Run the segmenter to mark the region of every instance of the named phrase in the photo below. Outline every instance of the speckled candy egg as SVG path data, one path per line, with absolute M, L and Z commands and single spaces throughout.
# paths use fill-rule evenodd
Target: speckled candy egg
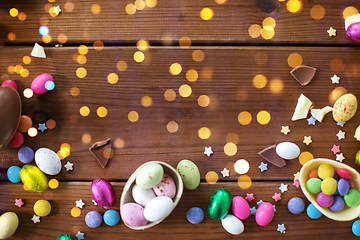
M 35 162 L 37 166 L 38 166 L 40 170 L 49 175 L 56 175 L 60 172 L 62 167 L 60 158 L 58 156 L 54 151 L 47 148 L 39 148 L 35 153 Z
M 289 160 L 293 159 L 299 156 L 300 152 L 300 148 L 294 143 L 290 142 L 282 142 L 276 145 L 276 152 L 280 157 L 284 159 Z
M 140 187 L 144 189 L 150 189 L 156 186 L 160 182 L 163 177 L 164 171 L 163 167 L 160 164 L 156 163 L 151 163 L 143 166 L 138 172 L 136 176 L 136 184 Z
M 16 231 L 18 227 L 19 221 L 18 216 L 13 212 L 6 212 L 0 216 L 0 239 L 6 239 L 12 236 Z
M 148 222 L 149 221 L 145 219 L 144 214 L 144 207 L 136 203 L 127 203 L 123 205 L 122 204 L 120 211 L 121 218 L 122 218 L 124 222 L 130 226 L 143 226 L 147 224 Z
M 333 109 L 333 117 L 336 122 L 345 122 L 349 120 L 355 115 L 357 108 L 357 99 L 354 94 L 348 93 L 347 93 L 338 98 L 334 104 Z
M 266 203 L 262 203 L 258 208 L 255 215 L 255 219 L 259 226 L 265 226 L 269 224 L 272 220 L 274 216 L 274 210 L 273 205 L 268 202 L 264 202 Z
M 157 197 L 158 196 L 167 196 L 171 198 L 172 198 L 175 196 L 176 192 L 176 186 L 174 181 L 168 174 L 164 173 L 163 177 L 159 184 L 157 184 L 154 188 L 153 186 L 153 190 Z
M 151 199 L 145 207 L 144 211 L 144 215 L 147 220 L 151 222 L 159 221 L 163 219 L 169 215 L 172 211 L 174 206 L 172 199 L 166 196 L 161 196 Z
M 240 219 L 231 214 L 228 214 L 226 217 L 221 220 L 222 225 L 225 230 L 229 233 L 235 235 L 237 235 L 241 234 L 244 230 L 244 225 Z
M 115 191 L 112 185 L 106 179 L 102 178 L 98 178 L 93 181 L 91 187 L 91 193 L 95 201 L 100 207 L 104 207 L 107 208 L 111 207 L 115 204 L 116 198 Z
M 27 188 L 35 192 L 42 192 L 48 188 L 48 179 L 46 175 L 37 167 L 33 165 L 27 165 L 23 166 L 20 172 L 20 177 L 22 182 L 25 186 Z
M 200 173 L 198 168 L 192 161 L 188 160 L 183 160 L 179 162 L 177 166 L 177 170 L 182 178 L 184 187 L 189 190 L 193 190 L 197 188 L 199 186 L 200 182 Z
M 157 197 L 152 189 L 143 189 L 138 186 L 135 184 L 132 189 L 132 196 L 135 202 L 143 206 L 147 206 L 146 205 L 151 199 Z

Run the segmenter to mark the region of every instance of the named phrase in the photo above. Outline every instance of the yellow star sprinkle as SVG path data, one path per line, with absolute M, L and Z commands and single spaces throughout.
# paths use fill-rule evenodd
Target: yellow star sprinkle
M 282 127 L 281 133 L 285 133 L 283 134 L 286 135 L 290 132 L 289 126 L 282 126 Z
M 59 15 L 59 14 L 62 10 L 61 11 L 60 6 L 57 6 L 53 8 L 53 12 L 54 14 Z
M 311 136 L 306 137 L 308 136 L 304 136 L 303 144 L 304 142 L 307 146 L 308 145 L 311 143 L 312 143 Z
M 294 181 L 299 180 L 299 172 L 295 173 L 297 174 L 293 174 L 294 176 Z
M 327 32 L 329 35 L 329 37 L 334 36 L 336 36 L 336 29 L 333 29 L 331 26 L 329 30 L 327 30 Z

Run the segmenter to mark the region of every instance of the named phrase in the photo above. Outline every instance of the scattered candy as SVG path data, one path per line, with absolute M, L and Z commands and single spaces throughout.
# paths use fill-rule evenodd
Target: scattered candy
M 336 192 L 337 188 L 337 182 L 334 178 L 330 177 L 324 179 L 321 184 L 321 190 L 324 194 L 328 195 L 332 195 Z
M 289 142 L 282 142 L 276 145 L 276 153 L 282 158 L 288 160 L 290 160 L 298 157 L 300 153 L 300 149 L 295 143 Z
M 308 123 L 308 125 L 315 125 L 316 121 L 316 120 L 312 115 L 311 117 L 307 119 Z
M 174 204 L 171 198 L 170 198 L 166 196 L 159 196 L 150 200 L 147 204 L 144 209 L 144 215 L 145 219 L 151 222 L 160 221 L 167 217 L 172 211 L 173 209 Z
M 102 222 L 102 217 L 100 213 L 96 211 L 91 211 L 87 213 L 85 217 L 85 221 L 88 227 L 89 226 L 91 228 L 96 228 L 100 226 Z
M 334 36 L 336 36 L 336 29 L 335 29 L 331 27 L 330 26 L 329 30 L 327 30 L 328 35 L 329 33 L 329 37 Z
M 293 185 L 294 186 L 298 188 L 299 188 L 300 184 L 300 181 L 298 180 L 294 180 Z
M 263 200 L 259 200 L 257 203 L 258 207 L 259 206 L 264 203 Z
M 229 233 L 234 235 L 238 235 L 242 233 L 244 230 L 244 225 L 240 219 L 231 214 L 227 214 L 225 218 L 221 219 L 221 223 L 224 229 Z
M 243 220 L 248 218 L 250 214 L 250 208 L 248 203 L 245 199 L 240 196 L 235 196 L 232 200 L 232 211 L 235 216 L 240 219 Z
M 297 197 L 294 197 L 290 199 L 288 203 L 288 209 L 291 213 L 295 214 L 299 214 L 300 213 L 304 210 L 305 206 L 305 204 L 303 200 L 301 198 Z
M 91 185 L 91 193 L 93 198 L 100 207 L 108 208 L 113 206 L 115 204 L 116 198 L 115 191 L 113 187 L 110 182 L 103 178 L 98 178 L 93 181 Z
M 224 177 L 229 177 L 229 173 L 230 171 L 228 169 L 224 168 L 221 172 L 221 173 L 223 176 Z
M 300 172 L 296 172 L 298 173 L 293 174 L 294 178 L 294 182 L 296 180 L 299 180 L 299 176 Z
M 200 182 L 200 173 L 198 168 L 192 161 L 188 160 L 181 160 L 178 164 L 176 169 L 179 172 L 181 177 L 183 181 L 184 187 L 185 188 L 189 190 L 193 190 L 197 188 L 199 186 Z
M 281 192 L 282 193 L 283 193 L 288 190 L 288 185 L 286 184 L 281 183 L 281 187 L 280 185 L 279 189 Z
M 154 187 L 152 189 L 156 195 L 157 196 L 167 196 L 173 199 L 176 194 L 176 186 L 174 180 L 168 174 L 164 173 L 163 176 L 163 177 L 159 184 L 158 184 Z
M 51 206 L 49 202 L 46 200 L 39 200 L 34 204 L 33 209 L 36 215 L 40 217 L 44 217 L 50 214 L 51 210 Z
M 224 218 L 227 214 L 230 207 L 231 201 L 231 195 L 229 191 L 223 188 L 220 188 L 212 194 L 208 203 L 208 213 L 211 218 L 215 220 L 219 220 Z
M 346 122 L 337 122 L 337 125 L 343 127 Z
M 255 215 L 257 210 L 255 206 L 251 208 L 250 209 L 250 215 Z
M 281 233 L 285 233 L 286 228 L 285 228 L 284 224 L 278 224 L 277 232 L 278 231 Z
M 272 197 L 276 202 L 280 200 L 281 200 L 281 193 L 274 193 L 274 195 Z
M 308 144 L 312 143 L 312 141 L 311 136 L 304 136 L 303 144 L 304 142 L 306 145 L 310 145 Z
M 316 200 L 316 201 L 319 205 L 320 206 L 326 208 L 326 207 L 330 207 L 334 202 L 334 197 L 331 195 L 327 195 L 322 192 L 321 192 L 317 195 Z
M 84 233 L 83 233 L 79 231 L 78 232 L 75 236 L 79 239 L 77 240 L 83 240 L 84 238 Z
M 125 203 L 125 204 L 121 206 L 120 213 L 122 219 L 127 225 L 132 226 L 143 226 L 147 224 L 148 222 L 144 215 L 144 207 L 136 203 L 134 203 L 128 202 L 130 203 Z
M 46 54 L 45 53 L 44 48 L 37 43 L 36 42 L 31 53 L 30 54 L 31 56 L 41 58 L 46 58 Z
M 12 87 L 13 88 L 17 91 L 18 91 L 18 86 L 15 81 L 8 79 L 9 80 L 5 80 L 1 85 L 2 86 Z
M 261 226 L 265 226 L 269 224 L 272 220 L 274 216 L 274 209 L 273 205 L 268 202 L 265 202 L 259 206 L 256 212 L 255 217 L 256 222 Z
M 360 235 L 360 220 L 356 220 L 353 224 L 352 226 L 352 230 L 353 234 L 359 237 Z
M 337 187 L 338 193 L 342 196 L 343 196 L 349 192 L 350 188 L 349 182 L 346 179 L 342 178 L 338 181 Z
M 24 141 L 24 137 L 22 133 L 18 131 L 17 130 L 9 143 L 10 146 L 14 148 L 18 148 L 19 147 L 23 144 Z
M 336 159 L 337 161 L 342 162 L 345 158 L 343 155 L 343 153 L 339 153 L 341 154 L 336 154 Z
M 335 170 L 334 169 L 334 168 L 329 164 L 324 163 L 322 164 L 318 167 L 318 174 L 319 178 L 323 180 L 330 177 L 330 178 L 334 177 Z
M 276 145 L 272 145 L 264 149 L 257 153 L 260 155 L 260 156 L 269 162 L 278 167 L 282 167 L 286 165 L 286 163 L 283 158 L 280 157 L 276 152 Z
M 289 126 L 282 126 L 281 134 L 282 132 L 285 136 L 286 135 L 290 132 Z
M 327 106 L 320 109 L 313 109 L 309 110 L 311 111 L 311 116 L 320 122 L 322 122 L 323 119 L 325 115 L 333 110 L 333 108 L 329 106 Z
M 76 202 L 76 207 L 83 208 L 83 207 L 85 204 L 82 199 L 74 201 Z
M 17 183 L 21 181 L 20 172 L 21 172 L 21 168 L 18 166 L 11 166 L 7 171 L 7 176 L 10 182 L 15 183 Z
M 66 164 L 66 165 L 63 166 L 65 167 L 67 171 L 72 170 L 73 170 L 73 163 L 70 163 L 69 160 Z
M 33 217 L 31 219 L 35 224 L 39 222 L 40 222 L 40 217 L 36 215 L 33 215 Z
M 48 179 L 46 175 L 37 167 L 33 165 L 26 165 L 24 166 L 23 166 L 20 172 L 20 175 L 22 183 L 29 189 L 35 192 L 42 192 L 48 188 Z
M 61 10 L 59 5 L 54 7 L 53 8 L 53 13 L 57 15 L 55 16 L 58 16 L 60 14 Z
M 335 73 L 334 76 L 330 78 L 332 82 L 332 84 L 336 84 L 334 83 L 339 84 L 340 77 L 338 77 Z
M 26 164 L 29 163 L 34 160 L 34 151 L 29 147 L 25 147 L 21 148 L 18 152 L 18 157 L 21 162 Z
M 41 95 L 46 93 L 49 91 L 54 90 L 45 88 L 48 86 L 46 84 L 48 81 L 53 82 L 55 82 L 54 81 L 53 77 L 49 74 L 48 73 L 44 73 L 40 75 L 39 75 L 32 81 L 31 86 L 31 90 L 37 95 Z
M 202 221 L 204 217 L 204 213 L 202 209 L 198 207 L 193 207 L 189 209 L 186 216 L 188 221 L 193 224 L 197 224 L 201 222 Z
M 349 207 L 355 207 L 359 205 L 360 203 L 360 194 L 358 190 L 354 189 L 350 189 L 348 193 L 345 196 L 344 194 L 344 198 L 345 204 Z
M 208 156 L 209 157 L 213 152 L 211 147 L 205 147 L 205 149 L 204 154 Z
M 247 197 L 246 195 L 245 199 L 250 202 L 256 198 L 253 197 L 253 193 L 249 194 L 247 192 Z
M 309 110 L 312 104 L 312 102 L 304 95 L 302 93 L 298 99 L 296 107 L 294 113 L 292 117 L 292 121 L 293 121 L 306 118 Z
M 57 175 L 61 170 L 61 161 L 58 155 L 53 150 L 46 148 L 39 148 L 35 153 L 35 162 L 39 169 L 46 174 L 51 175 Z
M 21 133 L 26 133 L 32 125 L 32 121 L 30 117 L 26 115 L 21 115 L 20 120 L 18 127 L 18 131 L 23 132 Z
M 315 204 L 310 203 L 307 208 L 307 214 L 310 218 L 315 219 L 320 218 L 323 214 L 313 205 Z
M 338 98 L 334 104 L 333 109 L 333 117 L 336 122 L 345 122 L 349 120 L 355 115 L 357 108 L 357 99 L 355 95 L 350 93 L 347 93 Z
M 15 205 L 19 207 L 19 208 L 24 204 L 21 198 L 19 199 L 15 199 Z
M 322 180 L 318 178 L 309 178 L 311 179 L 307 180 L 306 184 L 306 188 L 310 193 L 317 194 L 321 191 L 321 188 Z
M 338 168 L 336 171 L 337 173 L 341 178 L 350 179 L 353 177 L 352 173 L 346 169 L 342 168 Z
M 338 138 L 338 140 L 345 139 L 345 132 L 344 132 L 340 130 L 339 131 L 336 135 Z
M 19 219 L 15 212 L 4 212 L 0 217 L 0 239 L 6 239 L 11 237 L 16 231 L 18 227 L 19 223 Z
M 259 168 L 261 171 L 262 172 L 266 170 L 268 170 L 267 165 L 266 163 L 261 162 L 260 166 L 259 167 Z
M 333 204 L 329 207 L 330 210 L 334 212 L 338 212 L 342 210 L 345 204 L 345 203 L 342 197 L 337 195 L 335 197 L 334 195 L 334 200 Z
M 104 156 L 104 152 L 107 151 L 112 152 L 112 148 L 111 139 L 109 138 L 105 139 L 107 140 L 102 140 L 94 143 L 93 145 L 89 147 L 89 151 L 91 152 L 102 168 L 105 168 L 110 158 L 111 160 L 112 156 L 111 154 L 107 155 L 106 153 Z
M 58 237 L 57 238 L 56 240 L 74 240 L 71 236 L 66 234 L 63 234 Z
M 341 146 L 333 145 L 332 149 L 330 150 L 335 154 L 339 152 L 340 152 L 340 147 Z
M 316 71 L 316 68 L 304 65 L 299 65 L 291 70 L 290 73 L 302 86 L 309 84 L 314 76 Z
M 111 209 L 109 210 L 107 210 L 104 214 L 103 219 L 106 225 L 107 224 L 109 226 L 114 226 L 119 223 L 120 219 L 120 213 L 118 211 Z
M 95 206 L 97 206 L 97 204 L 95 200 L 93 199 L 92 201 Z
M 46 124 L 47 123 L 39 123 L 39 125 L 38 130 L 42 132 L 43 132 L 47 129 Z

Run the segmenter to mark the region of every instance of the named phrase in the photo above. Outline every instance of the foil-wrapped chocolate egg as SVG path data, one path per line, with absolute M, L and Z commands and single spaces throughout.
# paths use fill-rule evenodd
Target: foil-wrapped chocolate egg
M 108 208 L 114 205 L 115 203 L 116 198 L 115 191 L 113 187 L 107 180 L 102 178 L 99 178 L 94 180 L 91 186 L 91 192 L 94 199 L 97 204 L 101 207 Z
M 345 27 L 346 33 L 350 39 L 356 43 L 360 44 L 360 14 L 356 14 L 346 18 L 345 23 Z

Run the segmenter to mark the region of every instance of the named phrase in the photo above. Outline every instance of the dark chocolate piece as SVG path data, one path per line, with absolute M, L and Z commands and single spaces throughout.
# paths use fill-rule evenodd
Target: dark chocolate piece
M 278 167 L 282 167 L 286 165 L 286 163 L 283 158 L 280 157 L 276 152 L 276 145 L 272 145 L 268 147 L 259 152 L 258 154 L 266 160 L 274 165 Z
M 294 68 L 290 71 L 290 73 L 302 86 L 309 84 L 313 77 L 314 77 L 316 70 L 316 68 L 311 67 L 303 65 L 301 65 Z
M 108 139 L 96 142 L 89 148 L 90 151 L 94 156 L 101 166 L 104 169 L 108 162 L 108 160 L 112 158 L 111 154 L 107 154 L 109 155 L 105 157 L 104 155 L 104 151 L 109 148 L 111 149 L 111 142 L 109 137 Z

